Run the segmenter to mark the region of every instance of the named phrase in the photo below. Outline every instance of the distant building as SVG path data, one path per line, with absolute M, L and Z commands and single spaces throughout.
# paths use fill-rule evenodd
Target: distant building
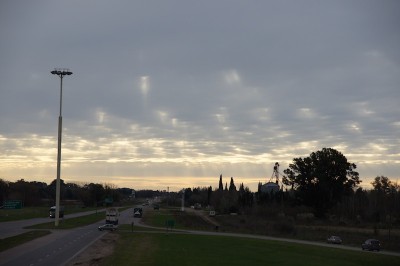
M 135 196 L 136 192 L 133 188 L 131 194 L 129 197 L 129 198 L 134 199 L 135 199 Z
M 275 193 L 279 191 L 280 190 L 279 183 L 279 166 L 280 166 L 278 162 L 276 162 L 273 168 L 273 172 L 271 178 L 268 182 L 264 184 L 260 187 L 260 191 L 264 193 Z M 274 176 L 276 181 L 274 182 L 272 182 Z
M 268 182 L 264 184 L 260 187 L 260 191 L 264 193 L 275 193 L 279 191 L 280 189 L 279 185 L 276 183 L 272 182 Z

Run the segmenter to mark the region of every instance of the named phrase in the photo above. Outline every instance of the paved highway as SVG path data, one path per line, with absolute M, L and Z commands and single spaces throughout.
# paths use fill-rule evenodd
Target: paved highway
M 64 265 L 70 260 L 102 236 L 107 233 L 98 231 L 97 227 L 105 222 L 102 221 L 91 225 L 69 230 L 52 230 L 52 234 L 40 238 L 0 253 L 0 265 L 11 266 L 27 265 L 31 266 L 48 265 Z M 22 226 L 32 225 L 36 223 L 49 222 L 48 218 L 43 221 L 41 218 L 11 223 L 11 225 L 7 223 L 7 227 L 14 225 L 14 229 L 8 229 L 16 233 Z M 122 212 L 119 219 L 121 223 L 130 223 L 133 219 L 132 217 L 133 209 L 129 209 Z M 4 231 L 3 225 L 4 223 L 0 223 L 1 231 Z
M 5 222 L 1 222 L 0 225 L 0 239 L 5 238 L 16 235 L 21 234 L 30 230 L 32 229 L 22 229 L 25 227 L 34 225 L 42 223 L 45 223 L 53 221 L 55 220 L 48 217 L 43 217 L 45 218 L 36 218 L 24 220 L 13 221 Z M 77 217 L 92 214 L 98 212 L 104 211 L 104 209 L 100 209 L 102 210 L 92 211 L 82 212 L 66 215 L 65 214 L 64 219 Z

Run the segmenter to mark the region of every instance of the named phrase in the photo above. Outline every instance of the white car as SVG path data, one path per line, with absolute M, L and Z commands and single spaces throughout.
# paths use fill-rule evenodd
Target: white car
M 342 244 L 342 241 L 340 237 L 336 236 L 331 236 L 327 239 L 327 243 L 336 244 Z
M 117 229 L 118 227 L 117 225 L 111 224 L 105 224 L 98 227 L 99 232 L 100 231 L 107 230 L 113 231 Z

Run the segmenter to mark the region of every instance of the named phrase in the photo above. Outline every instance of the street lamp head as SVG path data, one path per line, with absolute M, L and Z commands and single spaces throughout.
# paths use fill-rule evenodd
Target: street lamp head
M 60 76 L 61 77 L 65 75 L 71 75 L 73 74 L 69 69 L 65 68 L 55 68 L 52 72 L 51 70 L 51 74 Z

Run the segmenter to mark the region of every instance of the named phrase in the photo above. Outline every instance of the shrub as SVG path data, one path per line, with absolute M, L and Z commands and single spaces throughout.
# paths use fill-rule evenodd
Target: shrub
M 274 230 L 275 230 L 282 234 L 296 234 L 296 230 L 293 219 L 290 217 L 287 218 L 283 219 L 280 219 L 273 223 L 273 226 Z

